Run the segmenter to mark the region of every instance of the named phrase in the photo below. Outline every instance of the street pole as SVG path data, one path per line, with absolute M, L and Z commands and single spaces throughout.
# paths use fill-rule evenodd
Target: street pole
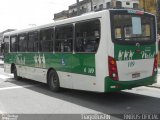
M 93 11 L 93 0 L 90 0 L 91 4 L 91 11 Z
M 144 11 L 146 11 L 145 0 L 143 0 L 143 5 Z
M 79 15 L 79 11 L 80 7 L 79 4 L 79 0 L 77 0 L 77 17 Z
M 159 16 L 160 9 L 160 0 L 157 0 L 157 11 L 156 15 L 157 13 L 157 18 L 158 30 L 158 34 L 160 34 L 160 14 Z

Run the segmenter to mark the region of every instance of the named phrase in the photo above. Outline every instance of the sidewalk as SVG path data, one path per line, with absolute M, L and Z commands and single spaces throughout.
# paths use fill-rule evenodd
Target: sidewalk
M 4 61 L 0 60 L 0 65 L 4 64 Z
M 160 68 L 158 68 L 158 74 L 157 79 L 157 83 L 153 84 L 154 85 L 149 85 L 149 87 L 151 87 L 160 88 Z

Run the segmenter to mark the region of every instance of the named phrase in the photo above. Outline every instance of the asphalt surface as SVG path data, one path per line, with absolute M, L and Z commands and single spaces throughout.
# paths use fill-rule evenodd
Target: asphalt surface
M 108 93 L 97 93 L 74 90 L 64 89 L 59 93 L 56 93 L 49 91 L 48 86 L 45 84 L 24 79 L 24 80 L 17 81 L 13 79 L 13 75 L 4 73 L 2 65 L 0 68 L 0 114 L 19 114 L 18 117 L 21 120 L 42 120 L 40 119 L 46 120 L 55 119 L 57 120 L 62 119 L 73 120 L 78 119 L 82 119 L 82 114 L 100 114 L 102 113 L 111 115 L 111 118 L 115 120 L 124 118 L 124 114 L 155 114 L 160 113 L 160 89 L 151 87 L 141 87 L 135 88 L 131 90 L 125 90 L 120 92 Z M 118 116 L 121 115 L 121 117 Z

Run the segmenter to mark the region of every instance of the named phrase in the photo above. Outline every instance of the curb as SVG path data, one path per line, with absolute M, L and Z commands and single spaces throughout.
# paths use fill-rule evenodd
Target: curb
M 150 85 L 146 87 L 158 88 L 160 89 L 160 85 Z

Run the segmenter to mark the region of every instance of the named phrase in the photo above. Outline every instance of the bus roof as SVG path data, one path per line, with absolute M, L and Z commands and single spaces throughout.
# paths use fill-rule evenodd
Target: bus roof
M 104 10 L 104 11 L 95 12 L 91 12 L 87 14 L 85 14 L 78 16 L 74 17 L 61 20 L 55 21 L 52 23 L 47 24 L 43 25 L 37 26 L 30 28 L 19 30 L 9 32 L 5 33 L 4 32 L 4 36 L 11 35 L 15 34 L 28 32 L 31 31 L 35 31 L 41 29 L 49 28 L 60 25 L 72 23 L 85 20 L 90 19 L 98 18 L 102 17 L 102 14 L 108 10 Z
M 100 18 L 104 15 L 103 14 L 110 10 L 116 10 L 114 11 L 119 10 L 117 11 L 124 10 L 133 10 L 131 9 L 106 9 L 108 10 L 104 10 L 96 12 L 90 12 L 85 14 L 79 15 L 81 16 L 76 16 L 74 17 L 61 20 L 55 21 L 52 23 L 47 24 L 34 27 L 20 30 L 13 31 L 5 33 L 4 34 L 3 36 L 15 35 L 16 34 L 23 33 L 27 33 L 31 31 L 37 31 L 41 29 L 49 28 L 53 28 L 51 27 L 67 24 L 72 23 L 89 19 Z

